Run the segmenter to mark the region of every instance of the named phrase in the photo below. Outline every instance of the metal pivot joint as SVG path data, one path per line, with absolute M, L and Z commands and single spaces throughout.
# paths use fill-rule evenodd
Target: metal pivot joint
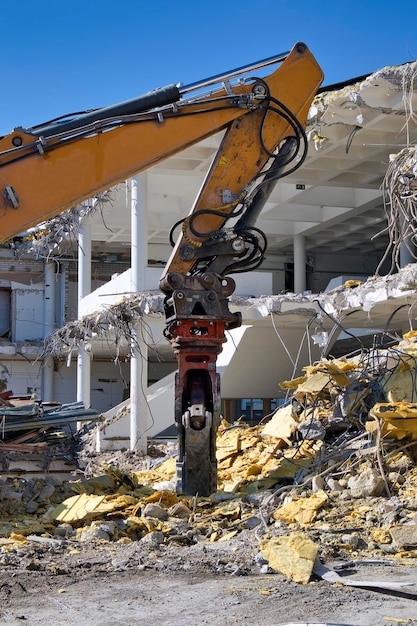
M 241 325 L 241 316 L 230 312 L 227 297 L 234 291 L 235 283 L 231 278 L 221 279 L 216 275 L 208 272 L 198 276 L 187 276 L 174 272 L 165 277 L 162 286 L 167 295 L 165 302 L 165 311 L 167 322 L 165 335 L 173 347 L 178 366 L 175 382 L 175 420 L 178 431 L 177 491 L 184 494 L 206 496 L 217 490 L 216 435 L 220 420 L 220 377 L 216 370 L 216 361 L 226 340 L 225 331 Z

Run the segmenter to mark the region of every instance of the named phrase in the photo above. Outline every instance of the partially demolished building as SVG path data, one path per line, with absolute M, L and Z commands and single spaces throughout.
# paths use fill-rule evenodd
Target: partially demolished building
M 9 579 L 13 571 L 21 575 L 78 575 L 80 563 L 96 572 L 159 572 L 162 562 L 167 576 L 182 570 L 189 577 L 193 561 L 207 582 L 207 575 L 283 574 L 289 580 L 305 584 L 311 580 L 396 593 L 415 588 L 415 558 L 417 554 L 417 269 L 415 245 L 417 198 L 417 63 L 411 63 L 323 89 L 312 104 L 307 131 L 311 149 L 302 170 L 280 182 L 264 209 L 259 226 L 268 234 L 269 248 L 263 269 L 238 280 L 230 310 L 242 312 L 243 326 L 232 331 L 217 364 L 222 377 L 223 419 L 217 434 L 218 491 L 206 497 L 176 494 L 174 445 L 166 441 L 174 420 L 174 358 L 163 336 L 163 295 L 155 288 L 168 254 L 168 229 L 188 211 L 220 139 L 207 140 L 7 244 L 0 249 L 0 298 L 2 333 L 0 348 L 2 421 L 0 501 L 1 566 Z M 143 456 L 130 430 L 131 396 L 142 403 L 141 444 L 160 435 Z M 386 618 L 392 623 L 414 621 L 406 601 L 415 602 L 416 596 L 402 592 L 400 608 L 408 618 Z M 373 568 L 366 580 L 351 579 L 346 572 L 361 564 Z M 279 594 L 283 585 L 265 577 L 259 595 Z M 73 437 L 62 437 L 53 425 L 70 427 Z M 321 618 L 329 596 L 322 592 L 318 605 Z M 380 578 L 375 566 L 390 567 Z M 358 596 L 349 596 L 349 607 L 357 603 Z M 318 616 L 306 602 L 311 620 Z
M 416 121 L 417 93 L 416 62 L 382 69 L 373 74 L 322 89 L 312 105 L 308 123 L 309 153 L 302 169 L 282 180 L 271 196 L 258 223 L 269 239 L 267 258 L 261 270 L 239 279 L 231 307 L 242 312 L 244 325 L 232 332 L 218 363 L 222 378 L 223 416 L 231 422 L 243 417 L 251 426 L 276 410 L 286 400 L 287 392 L 278 383 L 300 377 L 304 368 L 323 358 L 335 358 L 363 348 L 385 348 L 401 341 L 404 334 L 414 330 L 417 274 L 414 247 L 417 190 Z M 158 279 L 169 253 L 168 234 L 171 225 L 188 212 L 221 138 L 215 137 L 190 148 L 142 174 L 2 247 L 0 260 L 2 337 L 0 344 L 3 388 L 18 396 L 35 396 L 48 403 L 67 403 L 78 400 L 102 413 L 125 415 L 131 386 L 141 389 L 148 420 L 142 423 L 144 439 L 163 433 L 173 425 L 173 373 L 177 367 L 170 348 L 162 337 L 163 319 L 162 295 L 157 291 Z M 140 279 L 133 290 L 131 265 L 138 262 L 131 248 L 131 212 L 133 195 L 140 198 Z M 102 430 L 101 446 L 129 446 L 129 427 L 118 421 L 116 435 L 106 423 Z M 138 380 L 132 380 L 131 356 L 132 330 L 138 323 L 140 335 L 135 337 L 141 366 Z

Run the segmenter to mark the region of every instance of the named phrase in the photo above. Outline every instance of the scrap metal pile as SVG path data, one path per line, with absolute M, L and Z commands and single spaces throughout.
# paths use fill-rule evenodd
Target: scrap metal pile
M 57 475 L 69 477 L 76 467 L 72 435 L 79 423 L 93 423 L 99 420 L 99 415 L 97 411 L 91 408 L 86 408 L 82 402 L 75 402 L 66 404 L 54 403 L 44 403 L 31 396 L 14 396 L 11 391 L 0 392 L 0 467 L 4 476 L 34 475 L 36 476 L 51 472 Z
M 245 537 L 246 552 L 261 572 L 279 571 L 297 582 L 308 583 L 319 561 L 342 559 L 409 559 L 417 557 L 417 390 L 416 385 L 417 331 L 410 331 L 395 347 L 375 349 L 339 359 L 325 359 L 304 368 L 304 376 L 280 384 L 288 393 L 287 403 L 257 426 L 249 427 L 242 421 L 232 424 L 222 423 L 218 433 L 218 491 L 208 498 L 184 497 L 175 493 L 175 460 L 174 451 L 161 458 L 144 457 L 139 469 L 135 459 L 129 471 L 114 464 L 103 465 L 97 475 L 60 484 L 53 481 L 3 479 L 0 485 L 0 531 L 4 553 L 36 540 L 66 543 L 71 549 L 86 542 L 95 542 L 97 549 L 110 542 L 119 545 L 137 542 L 159 549 L 167 545 L 185 549 L 201 544 L 209 546 Z

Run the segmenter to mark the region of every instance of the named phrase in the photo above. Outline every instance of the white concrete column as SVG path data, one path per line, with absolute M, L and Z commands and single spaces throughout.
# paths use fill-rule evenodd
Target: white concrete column
M 91 292 L 91 228 L 90 224 L 82 223 L 79 229 L 78 256 L 78 304 L 80 300 Z M 91 404 L 91 359 L 90 354 L 86 349 L 87 345 L 83 344 L 78 348 L 77 367 L 77 402 L 83 402 L 85 407 L 89 408 Z
M 147 357 L 147 346 L 144 340 L 144 324 L 140 319 L 135 325 L 131 349 L 132 354 L 130 368 L 130 449 L 146 452 L 147 444 L 147 380 L 148 376 Z M 143 173 L 130 180 L 131 230 L 131 293 L 138 293 L 145 290 L 145 270 L 148 262 L 147 235 L 147 174 Z
M 46 338 L 56 327 L 55 315 L 56 311 L 56 295 L 55 272 L 55 262 L 51 261 L 47 261 L 45 265 L 44 309 L 44 337 Z M 52 402 L 54 399 L 54 358 L 50 356 L 44 359 L 42 371 L 42 400 L 45 402 Z
M 294 293 L 298 294 L 303 293 L 306 289 L 306 265 L 305 242 L 304 236 L 300 235 L 295 235 L 293 241 L 294 263 Z
M 91 292 L 91 257 L 92 253 L 91 242 L 91 225 L 83 222 L 79 228 L 78 253 L 78 302 L 80 300 Z

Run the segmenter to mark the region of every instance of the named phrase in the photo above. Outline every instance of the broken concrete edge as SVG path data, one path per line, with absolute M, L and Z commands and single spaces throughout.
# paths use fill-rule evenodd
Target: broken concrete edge
M 231 298 L 232 306 L 236 306 L 241 309 L 244 321 L 267 316 L 271 314 L 282 315 L 314 316 L 322 312 L 337 319 L 356 310 L 362 311 L 366 318 L 378 304 L 391 300 L 397 305 L 408 303 L 417 298 L 417 264 L 413 263 L 401 269 L 397 273 L 386 276 L 372 276 L 362 283 L 349 281 L 343 285 L 328 292 L 322 292 L 318 294 L 289 294 L 273 296 L 265 296 L 255 299 Z
M 322 312 L 336 318 L 355 310 L 361 310 L 365 315 L 370 314 L 376 305 L 388 300 L 395 300 L 399 305 L 417 297 L 417 264 L 411 264 L 389 276 L 373 276 L 361 284 L 356 283 L 352 286 L 335 288 L 331 291 L 317 294 L 297 294 L 289 293 L 277 295 L 268 295 L 255 298 L 232 296 L 230 300 L 230 310 L 241 312 L 243 323 L 249 323 L 257 319 L 265 318 L 273 314 L 279 316 L 296 316 L 309 319 L 314 318 Z M 44 356 L 51 355 L 59 356 L 76 348 L 83 342 L 93 340 L 95 336 L 100 336 L 111 330 L 116 331 L 119 336 L 129 342 L 132 338 L 130 332 L 131 325 L 125 322 L 145 318 L 162 318 L 164 314 L 164 297 L 162 293 L 144 292 L 134 296 L 124 297 L 117 303 L 93 314 L 68 323 L 50 335 L 46 343 Z
M 354 288 L 347 289 L 342 287 L 334 289 L 331 292 L 320 294 L 317 298 L 327 313 L 339 315 L 355 308 L 359 308 L 366 312 L 372 312 L 372 310 L 377 304 L 391 299 L 400 301 L 411 297 L 416 299 L 417 295 L 417 264 L 413 263 L 401 269 L 397 273 L 382 277 L 378 276 L 369 277 L 367 281 Z
M 110 331 L 115 332 L 119 341 L 115 345 L 116 351 L 121 339 L 130 342 L 134 339 L 131 329 L 133 322 L 146 317 L 162 317 L 164 313 L 164 298 L 163 293 L 143 292 L 133 296 L 125 296 L 115 303 L 96 312 L 72 321 L 50 334 L 45 341 L 43 357 L 52 356 L 60 356 L 71 352 L 85 342 L 90 342 L 96 337 L 102 336 Z
M 371 110 L 382 111 L 395 108 L 404 108 L 403 97 L 407 94 L 407 90 L 412 91 L 417 65 L 416 60 L 397 66 L 386 66 L 370 74 L 365 78 L 353 79 L 338 89 L 336 85 L 328 88 L 324 87 L 314 99 L 309 114 L 309 125 L 316 124 L 320 131 L 317 137 L 312 136 L 316 149 L 320 148 L 328 139 L 325 129 L 342 124 L 360 127 L 362 122 L 361 115 L 362 110 Z M 384 85 L 383 97 L 381 97 L 381 85 Z M 345 103 L 352 103 L 348 108 Z

